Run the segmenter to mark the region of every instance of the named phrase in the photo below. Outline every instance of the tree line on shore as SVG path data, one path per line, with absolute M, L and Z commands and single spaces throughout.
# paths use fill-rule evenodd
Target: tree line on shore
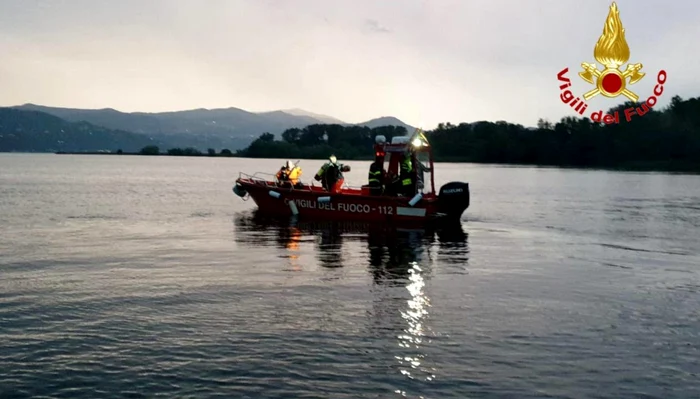
M 631 107 L 641 107 L 638 103 L 627 102 L 609 110 L 609 114 L 620 113 L 620 123 L 611 124 L 597 123 L 588 118 L 566 117 L 555 123 L 540 119 L 535 129 L 502 121 L 452 124 L 442 123 L 433 130 L 425 132 L 432 146 L 436 161 L 542 165 L 556 166 L 654 169 L 700 171 L 700 97 L 684 100 L 675 95 L 667 107 L 658 110 L 652 109 L 642 116 L 636 115 L 629 122 L 625 120 L 624 110 Z M 301 158 L 314 159 L 325 158 L 332 152 L 342 159 L 370 159 L 374 156 L 371 148 L 375 135 L 385 135 L 389 141 L 393 135 L 406 135 L 405 129 L 391 126 L 371 129 L 365 127 L 332 125 L 313 125 L 302 129 L 289 129 L 282 134 L 281 140 L 275 140 L 272 134 L 264 133 L 247 148 L 237 152 L 237 156 L 269 158 Z
M 629 102 L 609 110 L 609 114 L 620 113 L 620 123 L 608 124 L 594 122 L 588 118 L 566 117 L 554 124 L 541 118 L 536 129 L 501 121 L 452 124 L 443 122 L 433 130 L 425 132 L 432 146 L 436 161 L 540 165 L 547 166 L 560 166 L 700 171 L 700 98 L 682 99 L 675 95 L 667 107 L 658 110 L 652 109 L 641 117 L 637 115 L 629 121 L 625 120 L 624 109 L 641 105 Z M 194 149 L 174 149 L 167 151 L 173 155 L 233 156 L 257 158 L 322 159 L 334 154 L 340 159 L 373 159 L 372 146 L 377 135 L 383 135 L 390 141 L 392 137 L 410 134 L 404 127 L 386 126 L 373 128 L 330 124 L 317 124 L 302 128 L 287 129 L 278 141 L 272 133 L 263 133 L 246 148 L 233 153 L 225 149 L 218 154 L 212 149 L 205 155 Z
M 138 155 L 158 155 L 181 156 L 201 156 L 218 157 L 216 156 L 225 157 L 231 157 L 235 156 L 230 149 L 223 149 L 217 153 L 215 149 L 209 148 L 206 153 L 192 147 L 182 148 L 172 148 L 163 153 L 161 152 L 159 147 L 154 145 L 144 146 L 139 152 Z

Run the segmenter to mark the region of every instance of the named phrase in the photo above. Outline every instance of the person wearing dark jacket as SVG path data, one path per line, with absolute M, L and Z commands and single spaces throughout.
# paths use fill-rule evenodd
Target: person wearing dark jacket
M 315 181 L 321 181 L 324 189 L 330 192 L 338 192 L 344 181 L 344 177 L 342 173 L 350 171 L 350 167 L 348 165 L 338 164 L 335 155 L 331 155 L 328 162 L 322 166 L 314 177 Z
M 411 196 L 415 195 L 416 187 L 416 177 L 413 166 L 412 158 L 410 154 L 405 154 L 404 158 L 400 164 L 400 172 L 399 176 L 400 186 L 400 193 L 406 196 Z
M 375 196 L 382 195 L 384 191 L 385 172 L 380 161 L 374 161 L 370 166 L 368 177 L 368 183 L 370 190 L 370 194 Z

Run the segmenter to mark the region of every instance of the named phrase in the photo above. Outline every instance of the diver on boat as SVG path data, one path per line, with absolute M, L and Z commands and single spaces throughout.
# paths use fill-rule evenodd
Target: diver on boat
M 368 177 L 368 185 L 370 190 L 370 194 L 374 196 L 379 196 L 383 195 L 384 191 L 385 171 L 383 168 L 382 163 L 377 160 L 375 160 L 370 166 Z
M 321 181 L 323 188 L 327 191 L 335 193 L 339 191 L 344 181 L 344 177 L 342 172 L 349 172 L 351 168 L 347 165 L 339 164 L 335 155 L 331 155 L 328 162 L 327 162 L 322 166 L 314 177 L 315 181 Z
M 294 187 L 299 187 L 301 184 L 299 180 L 302 173 L 301 167 L 299 167 L 290 160 L 288 160 L 285 165 L 283 165 L 276 175 L 280 186 L 287 187 L 293 186 Z

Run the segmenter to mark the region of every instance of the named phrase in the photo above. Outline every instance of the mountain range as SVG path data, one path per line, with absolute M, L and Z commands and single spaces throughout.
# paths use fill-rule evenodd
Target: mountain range
M 411 132 L 415 129 L 394 117 L 382 117 L 356 124 L 347 123 L 333 117 L 314 113 L 299 109 L 280 110 L 256 113 L 237 108 L 203 109 L 156 113 L 134 112 L 128 113 L 109 108 L 105 109 L 82 109 L 53 107 L 31 104 L 25 104 L 19 106 L 0 108 L 0 151 L 97 151 L 102 150 L 115 151 L 119 148 L 126 152 L 137 151 L 145 145 L 152 144 L 162 147 L 193 147 L 204 151 L 208 148 L 237 150 L 247 146 L 263 133 L 268 132 L 280 137 L 282 132 L 290 128 L 300 128 L 315 124 L 335 124 L 373 127 L 389 125 L 402 126 Z

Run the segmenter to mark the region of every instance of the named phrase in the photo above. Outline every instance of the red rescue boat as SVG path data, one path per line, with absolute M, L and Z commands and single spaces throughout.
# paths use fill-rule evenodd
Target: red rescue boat
M 351 220 L 372 222 L 427 223 L 447 221 L 458 221 L 470 203 L 469 183 L 451 182 L 442 186 L 436 195 L 434 183 L 434 169 L 432 148 L 424 134 L 418 130 L 411 137 L 405 136 L 394 137 L 391 143 L 387 143 L 384 136 L 376 136 L 375 161 L 384 168 L 384 186 L 389 188 L 398 175 L 399 165 L 407 157 L 411 157 L 414 166 L 415 192 L 392 194 L 383 193 L 373 194 L 368 185 L 357 188 L 343 186 L 342 178 L 329 190 L 313 184 L 293 186 L 279 182 L 268 174 L 258 173 L 251 175 L 240 173 L 233 189 L 234 193 L 245 200 L 251 197 L 263 214 L 285 216 L 297 216 L 301 218 L 324 220 Z M 424 178 L 426 174 L 430 174 L 429 187 L 426 187 Z M 427 166 L 419 159 L 427 157 Z

